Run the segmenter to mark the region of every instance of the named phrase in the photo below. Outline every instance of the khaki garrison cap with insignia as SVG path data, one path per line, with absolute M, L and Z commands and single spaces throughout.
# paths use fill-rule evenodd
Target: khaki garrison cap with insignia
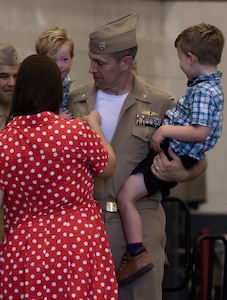
M 16 50 L 11 44 L 7 43 L 0 43 L 0 64 L 3 65 L 14 66 L 20 64 L 20 62 L 18 54 Z
M 136 27 L 138 19 L 138 14 L 129 14 L 114 21 L 107 23 L 107 24 L 97 28 L 96 30 L 89 35 L 90 42 L 89 43 L 89 50 L 94 53 L 99 54 L 113 53 L 124 50 L 129 49 L 137 45 L 136 34 Z

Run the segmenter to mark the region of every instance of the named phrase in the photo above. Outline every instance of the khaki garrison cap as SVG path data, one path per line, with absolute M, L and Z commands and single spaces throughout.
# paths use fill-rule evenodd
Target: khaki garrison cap
M 90 51 L 97 54 L 101 54 L 112 53 L 124 50 L 129 49 L 137 45 L 136 34 L 136 27 L 138 19 L 138 15 L 134 14 L 129 14 L 98 28 L 93 32 L 89 36 L 90 41 L 89 46 Z
M 7 43 L 0 43 L 0 64 L 3 65 L 14 66 L 20 64 L 20 62 L 18 54 L 16 50 L 11 44 Z

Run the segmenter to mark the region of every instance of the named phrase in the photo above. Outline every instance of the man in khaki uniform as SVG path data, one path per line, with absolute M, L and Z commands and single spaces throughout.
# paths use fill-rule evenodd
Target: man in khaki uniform
M 80 117 L 87 114 L 93 109 L 98 110 L 102 118 L 102 129 L 114 149 L 117 159 L 117 166 L 113 176 L 105 180 L 95 179 L 95 198 L 102 207 L 104 219 L 115 263 L 116 271 L 122 265 L 122 255 L 126 249 L 126 245 L 119 215 L 117 211 L 116 199 L 119 189 L 134 168 L 148 153 L 150 139 L 156 128 L 144 125 L 142 121 L 137 125 L 137 116 L 144 112 L 155 112 L 161 120 L 164 117 L 166 110 L 174 106 L 174 102 L 170 95 L 151 86 L 139 78 L 132 69 L 134 59 L 137 51 L 136 28 L 138 16 L 131 14 L 100 27 L 90 34 L 89 57 L 91 62 L 89 72 L 93 75 L 94 83 L 81 88 L 71 93 L 69 99 L 69 108 L 75 117 Z M 158 192 L 151 197 L 145 197 L 136 203 L 143 222 L 143 241 L 154 265 L 153 269 L 145 273 L 128 284 L 119 287 L 119 300 L 162 300 L 162 284 L 164 264 L 164 251 L 166 239 L 165 230 L 161 224 L 158 209 L 161 199 L 161 193 Z M 161 161 L 159 157 L 152 169 L 155 174 L 163 179 L 176 180 L 187 180 L 200 173 L 206 167 L 201 165 L 191 173 L 185 170 L 176 156 L 172 156 L 174 161 L 168 162 L 168 173 L 161 171 L 165 169 L 166 161 Z M 137 268 L 140 262 L 133 267 Z
M 7 43 L 0 43 L 0 130 L 2 130 L 5 126 L 6 121 L 10 111 L 12 100 L 16 79 L 20 64 L 19 58 L 18 54 L 16 50 L 11 44 Z M 0 211 L 0 242 L 3 235 L 3 210 L 1 206 Z

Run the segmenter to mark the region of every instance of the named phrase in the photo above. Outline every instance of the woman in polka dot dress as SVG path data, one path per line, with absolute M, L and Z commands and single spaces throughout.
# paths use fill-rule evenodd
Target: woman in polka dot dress
M 82 120 L 65 120 L 57 115 L 62 99 L 62 86 L 60 72 L 56 64 L 46 56 L 38 55 L 30 55 L 21 65 L 17 79 L 11 113 L 12 119 L 0 135 L 0 202 L 4 202 L 4 224 L 5 234 L 0 247 L 0 299 L 8 300 L 15 299 L 39 299 L 46 300 L 55 299 L 100 300 L 104 299 L 116 300 L 118 294 L 113 262 L 111 253 L 99 206 L 93 199 L 93 174 L 104 177 L 112 175 L 115 165 L 115 157 L 111 147 L 105 139 L 99 126 L 100 121 L 98 113 L 93 111 L 86 119 L 90 124 Z

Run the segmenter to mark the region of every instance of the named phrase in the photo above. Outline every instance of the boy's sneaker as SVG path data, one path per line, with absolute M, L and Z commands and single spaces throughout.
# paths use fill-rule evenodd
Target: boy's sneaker
M 127 283 L 133 280 L 144 273 L 152 269 L 153 268 L 153 264 L 144 246 L 142 248 L 135 250 L 131 253 L 128 251 L 124 254 L 123 261 L 121 266 L 117 272 L 117 280 L 119 285 L 122 285 Z

